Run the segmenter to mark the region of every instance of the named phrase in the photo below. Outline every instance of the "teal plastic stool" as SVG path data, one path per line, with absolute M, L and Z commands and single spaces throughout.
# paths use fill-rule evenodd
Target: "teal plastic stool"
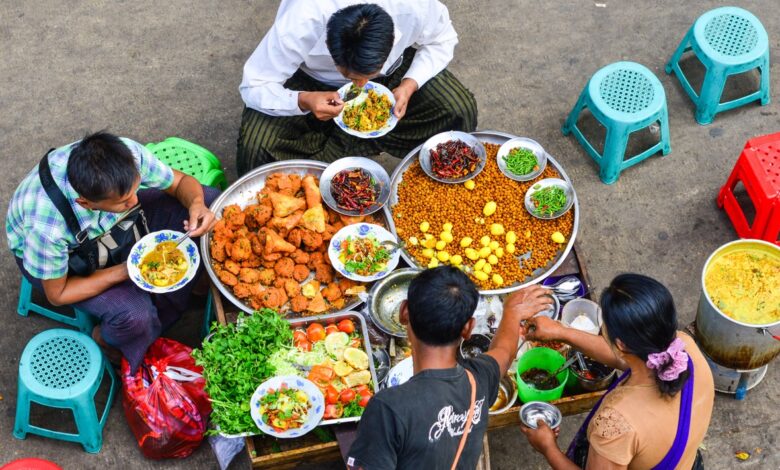
M 145 146 L 159 159 L 171 167 L 193 177 L 205 186 L 219 187 L 223 191 L 227 186 L 227 182 L 219 160 L 213 153 L 201 146 L 177 137 L 169 137 L 160 143 L 149 143 Z
M 94 326 L 97 324 L 97 319 L 85 311 L 73 307 L 74 315 L 73 317 L 56 312 L 32 301 L 32 295 L 33 287 L 26 277 L 22 276 L 17 308 L 17 314 L 27 317 L 30 311 L 37 313 L 59 322 L 76 328 L 83 333 L 90 335 Z
M 116 392 L 117 379 L 113 370 L 95 342 L 85 334 L 65 329 L 52 329 L 40 333 L 31 339 L 23 351 L 19 364 L 19 372 L 16 417 L 13 433 L 16 438 L 23 439 L 30 433 L 61 440 L 81 443 L 87 452 L 98 453 L 102 446 L 102 432 Z M 30 424 L 30 410 L 32 402 L 49 407 L 72 409 L 78 434 L 55 431 Z M 111 380 L 107 403 L 99 418 L 94 398 L 106 372 Z
M 709 11 L 697 19 L 688 31 L 664 70 L 669 74 L 674 72 L 684 89 L 696 106 L 695 118 L 699 124 L 704 125 L 711 123 L 716 113 L 732 109 L 757 100 L 764 106 L 770 102 L 770 73 L 768 36 L 762 24 L 752 13 L 738 7 L 723 7 Z M 758 90 L 746 96 L 723 103 L 720 102 L 728 76 L 749 71 L 756 68 L 760 70 L 760 85 Z M 687 51 L 693 51 L 697 58 L 707 69 L 699 95 L 695 92 L 679 66 L 680 57 Z
M 201 339 L 205 338 L 209 333 L 210 329 L 210 325 L 213 315 L 213 297 L 211 289 L 209 289 L 207 296 L 203 323 L 201 329 Z
M 656 76 L 648 69 L 640 64 L 632 62 L 618 62 L 606 66 L 596 72 L 583 90 L 562 128 L 563 135 L 573 134 L 586 151 L 600 167 L 600 177 L 603 183 L 610 184 L 616 182 L 622 170 L 638 163 L 659 151 L 665 156 L 671 151 L 667 107 L 664 89 Z M 660 141 L 645 151 L 629 158 L 624 158 L 629 137 L 632 132 L 646 128 L 656 122 L 660 121 Z M 577 119 L 586 107 L 607 130 L 602 154 L 599 154 L 577 126 Z

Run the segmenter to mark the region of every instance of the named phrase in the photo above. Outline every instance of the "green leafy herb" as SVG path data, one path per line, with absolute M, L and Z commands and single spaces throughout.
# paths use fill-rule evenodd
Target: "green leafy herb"
M 359 394 L 356 398 L 344 407 L 343 416 L 344 418 L 357 417 L 361 416 L 363 414 L 364 408 L 359 405 L 360 400 L 361 398 Z
M 275 375 L 275 369 L 267 359 L 278 349 L 290 347 L 292 343 L 292 332 L 288 322 L 273 310 L 264 309 L 247 316 L 240 314 L 236 324 L 216 325 L 212 328 L 213 336 L 198 349 L 194 350 L 192 354 L 197 364 L 203 367 L 203 375 L 206 380 L 206 390 L 211 398 L 213 411 L 211 417 L 222 433 L 231 434 L 257 431 L 250 414 L 250 399 L 255 390 L 262 382 Z

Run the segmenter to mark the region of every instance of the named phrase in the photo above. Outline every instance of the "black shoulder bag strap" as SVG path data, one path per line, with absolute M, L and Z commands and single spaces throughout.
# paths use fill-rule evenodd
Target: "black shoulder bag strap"
M 50 149 L 47 153 L 41 160 L 39 164 L 39 177 L 43 187 L 52 202 L 63 217 L 69 230 L 75 237 L 79 245 L 87 239 L 87 231 L 81 229 L 79 222 L 70 204 L 65 196 L 54 180 L 49 166 L 48 155 L 55 149 Z

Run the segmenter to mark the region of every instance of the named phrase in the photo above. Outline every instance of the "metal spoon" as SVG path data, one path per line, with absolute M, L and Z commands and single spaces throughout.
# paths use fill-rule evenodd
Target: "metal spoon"
M 567 276 L 557 281 L 555 284 L 548 286 L 552 289 L 558 294 L 566 295 L 564 294 L 574 293 L 578 291 L 582 283 L 578 277 L 574 276 Z
M 589 372 L 589 370 L 585 361 L 584 357 L 581 352 L 577 351 L 574 353 L 580 368 L 580 372 L 584 375 L 585 375 L 585 373 Z
M 555 377 L 560 373 L 571 366 L 577 359 L 576 355 L 566 361 L 559 369 L 554 372 L 550 373 L 548 377 L 541 382 L 539 382 L 537 386 L 545 384 Z
M 385 246 L 390 248 L 387 248 L 390 253 L 391 254 L 405 246 L 405 242 L 404 241 L 394 242 L 391 240 L 387 240 L 380 243 L 381 246 Z
M 347 92 L 342 101 L 346 103 L 347 102 L 352 100 L 356 98 L 361 95 L 363 91 L 363 87 L 358 87 L 353 84 Z

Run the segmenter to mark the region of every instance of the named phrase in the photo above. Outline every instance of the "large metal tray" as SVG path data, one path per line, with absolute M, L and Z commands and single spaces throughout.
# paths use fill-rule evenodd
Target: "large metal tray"
M 580 213 L 576 192 L 574 190 L 574 202 L 573 206 L 574 218 L 572 232 L 565 247 L 544 267 L 536 270 L 522 282 L 499 289 L 479 290 L 481 295 L 494 295 L 510 293 L 532 284 L 539 283 L 554 272 L 562 263 L 573 247 L 578 229 Z M 392 207 L 398 203 L 398 185 L 402 180 L 404 172 L 418 159 L 418 153 L 422 146 L 418 146 L 407 155 L 396 168 L 391 177 L 391 192 L 389 202 L 383 209 L 389 229 L 392 233 L 398 236 L 392 215 Z M 485 143 L 500 145 L 516 136 L 502 132 L 489 130 L 470 133 Z M 548 165 L 552 165 L 560 174 L 563 179 L 573 186 L 572 182 L 562 167 L 553 157 L 548 154 Z M 409 253 L 406 249 L 402 249 L 401 254 L 402 258 L 411 266 L 424 269 Z M 530 252 L 518 256 L 518 259 L 529 256 Z
M 285 160 L 264 165 L 246 174 L 224 191 L 212 204 L 210 208 L 219 220 L 224 207 L 232 204 L 236 204 L 243 208 L 255 201 L 255 196 L 265 185 L 265 181 L 268 176 L 276 172 L 297 173 L 303 176 L 310 174 L 319 177 L 328 165 L 323 162 L 308 160 Z M 200 244 L 200 249 L 206 269 L 210 277 L 221 293 L 235 305 L 244 311 L 250 313 L 254 311 L 251 307 L 233 295 L 232 290 L 220 281 L 213 269 L 209 246 L 210 246 L 211 232 L 201 237 Z M 357 296 L 352 301 L 347 302 L 341 311 L 351 310 L 363 302 Z M 384 212 L 376 212 L 383 217 L 386 225 L 388 222 Z

